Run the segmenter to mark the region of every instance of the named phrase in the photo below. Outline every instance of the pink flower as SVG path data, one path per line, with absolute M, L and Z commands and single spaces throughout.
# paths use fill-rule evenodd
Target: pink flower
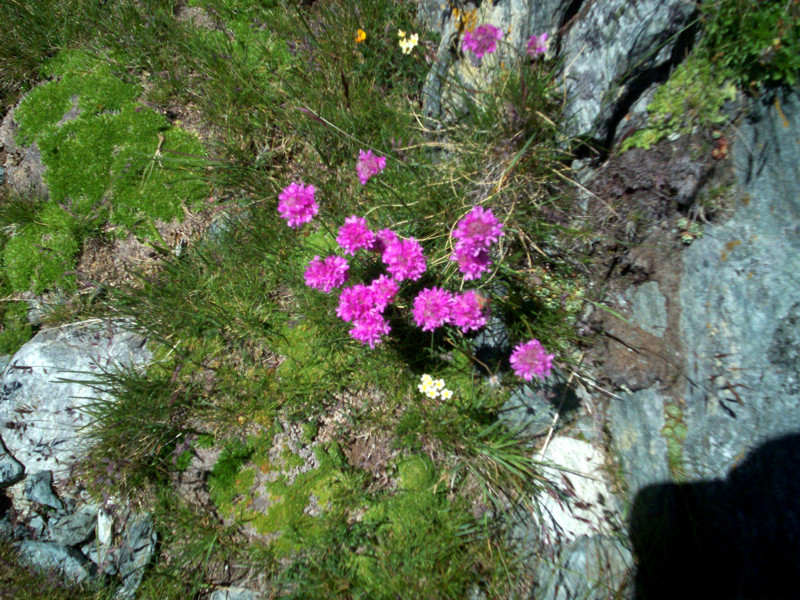
M 417 296 L 414 301 L 412 312 L 416 324 L 421 327 L 423 331 L 430 331 L 447 323 L 450 322 L 451 307 L 453 302 L 453 297 L 451 293 L 445 290 L 434 287 L 423 289 Z
M 487 319 L 488 308 L 486 299 L 473 290 L 468 290 L 460 294 L 454 296 L 451 308 L 451 319 L 452 323 L 460 328 L 462 332 L 467 332 L 471 330 L 477 330 L 486 325 Z
M 381 275 L 372 281 L 368 288 L 372 291 L 375 304 L 378 311 L 382 312 L 394 299 L 399 290 L 399 286 L 397 282 L 385 275 Z
M 529 382 L 534 376 L 542 380 L 551 373 L 553 354 L 547 354 L 539 341 L 534 339 L 527 342 L 517 345 L 510 356 L 510 363 L 516 375 Z
M 497 43 L 503 36 L 502 30 L 490 24 L 485 24 L 475 28 L 472 32 L 468 31 L 464 34 L 462 42 L 462 48 L 471 51 L 478 59 L 486 54 L 490 54 L 496 51 Z
M 415 281 L 427 270 L 426 262 L 421 245 L 414 238 L 404 239 L 399 238 L 389 243 L 382 257 L 388 271 L 396 281 L 407 279 Z
M 287 219 L 289 227 L 295 228 L 312 220 L 318 211 L 318 206 L 315 201 L 315 189 L 313 185 L 306 186 L 301 182 L 300 184 L 292 183 L 283 189 L 279 196 L 278 211 L 282 218 Z
M 398 236 L 395 232 L 387 228 L 375 232 L 375 239 L 372 250 L 382 256 L 390 242 L 397 240 Z
M 480 250 L 477 255 L 473 255 L 471 248 L 460 248 L 457 244 L 455 252 L 451 255 L 450 260 L 457 261 L 460 270 L 463 275 L 464 280 L 470 280 L 479 279 L 492 263 L 489 258 L 488 250 Z
M 315 256 L 304 273 L 306 285 L 312 288 L 320 290 L 326 293 L 330 292 L 333 288 L 341 286 L 347 279 L 347 273 L 349 266 L 345 258 L 337 256 L 328 256 L 323 260 L 319 256 Z
M 386 165 L 386 157 L 375 156 L 371 150 L 366 151 L 360 150 L 359 157 L 356 165 L 356 169 L 361 185 L 365 185 L 369 179 L 384 170 Z
M 343 289 L 339 298 L 339 304 L 336 311 L 338 316 L 344 320 L 353 322 L 361 318 L 370 313 L 377 313 L 374 292 L 363 284 L 356 284 L 356 285 Z
M 452 235 L 457 241 L 456 250 L 469 251 L 477 255 L 481 250 L 487 249 L 504 235 L 503 225 L 493 214 L 491 209 L 487 210 L 480 206 L 476 206 L 459 221 L 455 230 Z
M 527 53 L 530 57 L 534 58 L 545 55 L 548 49 L 548 33 L 545 32 L 539 35 L 532 35 L 527 42 Z
M 352 255 L 359 249 L 364 248 L 371 249 L 376 235 L 367 227 L 365 218 L 354 216 L 346 218 L 345 223 L 339 230 L 339 234 L 336 240 L 342 249 L 347 253 Z
M 391 329 L 386 319 L 381 315 L 377 313 L 368 313 L 355 321 L 353 326 L 349 332 L 352 337 L 363 344 L 367 344 L 374 349 L 375 345 L 381 342 L 381 336 L 389 333 Z

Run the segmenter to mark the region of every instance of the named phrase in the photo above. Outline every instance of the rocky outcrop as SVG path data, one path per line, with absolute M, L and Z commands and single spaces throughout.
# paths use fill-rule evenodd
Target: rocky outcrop
M 121 323 L 93 321 L 40 332 L 8 361 L 0 382 L 0 426 L 7 444 L 0 456 L 0 487 L 5 487 L 0 525 L 0 536 L 15 541 L 21 561 L 37 568 L 58 573 L 67 582 L 80 583 L 92 578 L 115 574 L 122 581 L 116 597 L 123 599 L 133 597 L 155 549 L 156 535 L 152 520 L 148 515 L 135 513 L 110 498 L 100 507 L 69 484 L 72 467 L 86 458 L 85 432 L 90 423 L 82 408 L 102 396 L 93 382 L 94 375 L 119 367 L 141 367 L 151 359 L 144 339 Z
M 497 2 L 459 3 L 424 0 L 420 2 L 419 18 L 430 28 L 440 33 L 441 41 L 423 92 L 424 112 L 433 123 L 454 118 L 465 110 L 460 95 L 465 90 L 484 89 L 502 68 L 531 60 L 526 57 L 526 42 L 531 35 L 547 32 L 551 39 L 549 59 L 558 62 L 566 102 L 562 130 L 566 138 L 582 138 L 610 147 L 618 123 L 647 91 L 664 80 L 693 37 L 692 20 L 695 13 L 695 2 L 688 0 L 617 0 L 604 2 L 509 0 Z M 478 59 L 460 50 L 460 40 L 464 29 L 488 22 L 504 31 L 503 42 L 495 53 Z
M 100 392 L 90 385 L 93 375 L 120 365 L 132 366 L 145 364 L 151 357 L 142 337 L 125 328 L 122 323 L 104 323 L 95 320 L 40 332 L 14 355 L 0 378 L 0 431 L 8 451 L 23 465 L 30 477 L 46 470 L 52 472 L 56 487 L 67 478 L 71 466 L 81 458 L 85 443 L 78 432 L 89 424 L 89 417 L 80 410 L 100 396 Z

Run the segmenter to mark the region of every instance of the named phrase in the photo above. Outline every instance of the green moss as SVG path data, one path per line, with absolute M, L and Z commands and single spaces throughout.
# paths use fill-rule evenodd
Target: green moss
M 665 418 L 665 424 L 660 433 L 667 443 L 667 459 L 671 474 L 676 480 L 680 480 L 684 478 L 683 454 L 683 445 L 688 432 L 687 428 L 683 421 L 684 416 L 682 407 L 678 402 L 666 404 L 664 408 Z
M 79 249 L 78 242 L 70 231 L 38 224 L 34 224 L 26 227 L 8 241 L 3 251 L 3 263 L 8 281 L 15 291 L 31 290 L 38 295 L 56 284 L 61 288 L 67 290 L 73 289 L 75 284 L 74 276 L 66 273 L 73 269 Z
M 142 90 L 138 84 L 127 83 L 115 75 L 108 63 L 79 51 L 64 51 L 48 64 L 47 73 L 57 78 L 37 88 L 24 100 L 16 114 L 22 139 L 27 143 L 36 142 L 41 150 L 43 162 L 47 167 L 45 177 L 53 201 L 66 204 L 77 217 L 86 217 L 101 210 L 112 223 L 142 232 L 141 222 L 151 219 L 169 221 L 182 218 L 181 202 L 191 207 L 204 196 L 204 187 L 176 170 L 176 156 L 204 156 L 204 151 L 198 139 L 187 132 L 171 127 L 163 116 L 135 102 Z M 61 123 L 61 119 L 75 103 L 78 113 L 74 119 Z
M 374 547 L 368 552 L 352 558 L 359 589 L 363 589 L 367 598 L 418 597 L 465 598 L 471 575 L 463 570 L 460 555 L 464 541 L 459 538 L 459 529 L 464 523 L 463 507 L 450 503 L 443 491 L 436 489 L 437 473 L 427 456 L 415 455 L 403 460 L 398 466 L 399 488 L 398 492 L 373 504 L 364 515 L 364 524 L 375 529 Z
M 27 319 L 28 305 L 24 302 L 13 302 L 6 305 L 3 317 L 3 327 L 0 333 L 0 355 L 12 355 L 25 343 L 32 337 L 32 329 Z
M 647 109 L 650 121 L 647 128 L 639 131 L 624 141 L 621 147 L 622 152 L 635 147 L 649 149 L 652 145 L 673 134 L 689 134 L 697 127 L 707 128 L 724 122 L 727 118 L 722 112 L 723 105 L 736 97 L 736 89 L 723 72 L 715 68 L 712 63 L 696 54 L 692 54 L 676 68 L 667 82 L 659 87 Z

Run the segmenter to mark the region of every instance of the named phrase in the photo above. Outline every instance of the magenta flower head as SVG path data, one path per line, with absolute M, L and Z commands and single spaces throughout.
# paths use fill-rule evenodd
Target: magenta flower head
M 480 250 L 477 255 L 474 255 L 472 249 L 468 247 L 462 248 L 457 244 L 455 251 L 451 256 L 450 260 L 458 262 L 459 269 L 465 281 L 479 279 L 485 271 L 487 271 L 492 263 L 489 256 L 488 250 Z
M 404 239 L 398 238 L 388 244 L 382 258 L 388 272 L 397 281 L 408 279 L 415 281 L 425 272 L 427 267 L 426 262 L 421 245 L 414 238 Z
M 455 295 L 451 307 L 451 320 L 454 325 L 458 327 L 465 333 L 471 330 L 477 330 L 486 325 L 488 310 L 488 300 L 474 290 L 468 290 L 460 294 Z
M 360 182 L 362 186 L 366 184 L 370 178 L 378 174 L 385 169 L 386 163 L 386 157 L 375 156 L 371 150 L 366 151 L 360 150 L 359 157 L 356 165 L 356 169 Z
M 377 312 L 374 293 L 373 291 L 363 284 L 356 284 L 356 285 L 343 289 L 339 298 L 339 304 L 336 311 L 338 316 L 345 321 L 353 322 L 361 318 L 368 313 Z
M 352 216 L 345 219 L 345 224 L 339 230 L 339 234 L 336 241 L 345 252 L 352 255 L 358 250 L 362 248 L 371 248 L 375 238 L 375 234 L 367 227 L 365 218 L 356 216 Z
M 379 230 L 375 234 L 375 240 L 371 250 L 379 254 L 383 255 L 389 243 L 398 239 L 397 233 L 387 228 Z
M 548 48 L 548 33 L 545 32 L 539 35 L 532 35 L 527 42 L 527 53 L 530 57 L 535 58 L 546 55 Z
M 474 254 L 478 254 L 482 250 L 487 249 L 504 235 L 503 225 L 493 214 L 491 209 L 487 210 L 480 206 L 476 206 L 461 219 L 452 235 L 457 241 L 456 248 L 465 251 L 470 251 Z
M 279 195 L 278 211 L 282 218 L 287 219 L 289 227 L 295 228 L 312 220 L 318 211 L 318 206 L 315 201 L 315 189 L 313 185 L 306 186 L 302 183 L 293 183 L 284 188 Z
M 323 260 L 319 256 L 315 256 L 309 264 L 305 272 L 305 281 L 307 286 L 328 293 L 334 288 L 343 285 L 347 279 L 349 266 L 345 258 L 337 256 L 328 256 Z
M 372 291 L 376 309 L 381 312 L 393 301 L 399 290 L 399 286 L 397 282 L 385 275 L 381 275 L 371 282 L 368 288 Z
M 534 339 L 527 342 L 517 345 L 510 356 L 510 363 L 516 375 L 529 382 L 534 376 L 542 380 L 551 373 L 553 354 L 547 354 L 539 341 Z
M 412 313 L 417 326 L 421 327 L 423 331 L 430 331 L 451 321 L 451 309 L 453 301 L 453 297 L 451 293 L 445 290 L 434 287 L 423 289 L 417 296 L 414 301 Z
M 481 58 L 486 54 L 490 54 L 496 51 L 497 43 L 503 36 L 503 32 L 498 28 L 490 24 L 484 24 L 464 34 L 462 42 L 462 48 L 471 51 L 477 58 Z
M 363 345 L 367 344 L 374 349 L 375 345 L 381 342 L 381 336 L 389 333 L 391 329 L 387 320 L 379 313 L 372 312 L 366 314 L 354 321 L 354 325 L 349 332 L 352 338 L 358 341 Z

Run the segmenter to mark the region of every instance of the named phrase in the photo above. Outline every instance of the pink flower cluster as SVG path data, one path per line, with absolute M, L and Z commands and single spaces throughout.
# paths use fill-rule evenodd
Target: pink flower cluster
M 306 186 L 302 183 L 293 183 L 283 189 L 279 196 L 278 211 L 283 218 L 287 219 L 289 226 L 293 228 L 299 227 L 303 224 L 311 221 L 318 211 L 318 206 L 315 200 L 315 189 L 313 185 Z
M 365 185 L 371 177 L 378 174 L 385 169 L 386 163 L 386 158 L 374 155 L 371 150 L 364 151 L 362 149 L 359 153 L 359 157 L 356 165 L 356 169 L 361 185 Z
M 529 382 L 534 376 L 542 380 L 551 373 L 553 354 L 548 354 L 537 339 L 533 339 L 525 343 L 518 344 L 514 349 L 510 357 L 510 363 L 516 375 Z
M 545 32 L 539 35 L 532 35 L 527 42 L 527 53 L 530 57 L 535 58 L 546 55 L 548 48 L 548 33 Z
M 475 28 L 471 31 L 466 31 L 463 37 L 462 44 L 463 49 L 471 51 L 477 58 L 481 58 L 486 54 L 490 54 L 496 51 L 497 43 L 503 36 L 503 32 L 498 28 L 490 24 L 485 24 Z
M 306 285 L 312 288 L 328 293 L 334 288 L 343 285 L 347 279 L 347 273 L 350 266 L 344 258 L 337 256 L 328 256 L 323 260 L 319 256 L 315 256 L 310 263 L 304 275 Z
M 399 289 L 398 283 L 382 274 L 369 285 L 359 284 L 344 289 L 340 295 L 337 315 L 344 320 L 354 324 L 350 331 L 351 337 L 373 348 L 381 341 L 381 337 L 388 334 L 391 329 L 389 323 L 382 313 L 393 300 Z
M 336 240 L 345 253 L 354 255 L 356 251 L 363 248 L 370 249 L 374 243 L 375 235 L 366 225 L 366 219 L 362 217 L 358 217 L 354 215 L 345 219 L 345 224 L 339 230 L 339 234 Z
M 503 225 L 493 214 L 491 210 L 487 210 L 480 206 L 476 206 L 459 221 L 452 235 L 456 241 L 451 260 L 456 261 L 465 280 L 471 280 L 480 278 L 490 265 L 489 251 L 492 244 L 498 241 L 504 234 Z
M 446 324 L 452 324 L 458 327 L 465 333 L 472 330 L 478 330 L 486 324 L 488 311 L 485 299 L 472 289 L 460 294 L 455 294 L 436 287 L 422 289 L 414 300 L 412 312 L 415 322 L 424 331 L 430 331 Z

